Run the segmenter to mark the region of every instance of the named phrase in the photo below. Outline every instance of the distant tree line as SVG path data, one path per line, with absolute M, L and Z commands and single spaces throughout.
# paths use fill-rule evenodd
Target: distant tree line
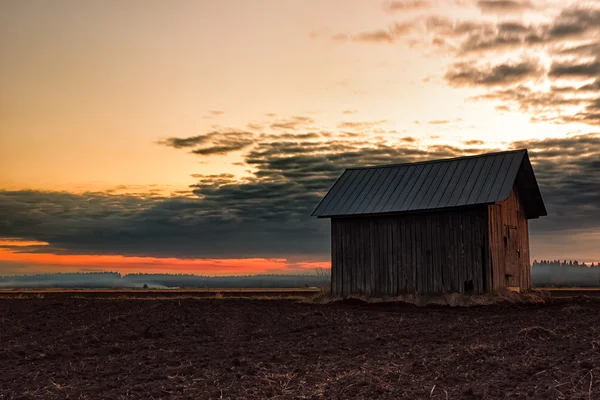
M 48 274 L 38 274 L 11 276 L 0 276 L 0 289 L 25 288 L 88 288 L 93 289 L 116 288 L 232 288 L 286 288 L 319 287 L 328 286 L 330 278 L 330 270 L 321 270 L 309 275 L 264 274 L 252 275 L 226 276 L 208 276 L 189 274 L 152 274 L 140 273 L 123 275 L 117 272 L 60 273 Z M 600 287 L 600 263 L 587 264 L 583 262 L 562 260 L 534 260 L 531 270 L 532 286 L 537 287 Z
M 311 275 L 264 274 L 256 275 L 224 276 L 207 276 L 188 274 L 148 274 L 140 273 L 123 275 L 116 272 L 90 272 L 88 273 L 62 273 L 9 276 L 0 276 L 0 289 L 25 288 L 88 288 L 92 289 L 115 288 L 245 288 L 289 288 L 312 287 L 323 285 L 323 273 Z
M 575 261 L 569 260 L 571 261 L 563 260 L 565 261 L 555 260 L 542 260 L 540 261 L 534 260 L 533 267 L 540 266 L 547 266 L 570 267 L 581 267 L 586 268 L 584 267 L 596 268 L 600 267 L 600 263 L 596 264 L 592 263 L 588 265 L 584 262 L 580 263 L 576 260 Z
M 532 265 L 531 272 L 532 285 L 535 287 L 600 287 L 600 263 L 596 263 L 587 264 L 584 262 L 581 263 L 576 260 L 572 261 L 562 260 L 543 260 L 539 261 L 535 260 Z

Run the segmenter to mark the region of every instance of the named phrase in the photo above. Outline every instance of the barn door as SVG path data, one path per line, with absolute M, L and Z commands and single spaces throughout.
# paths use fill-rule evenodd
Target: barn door
M 513 289 L 517 290 L 520 288 L 519 253 L 519 248 L 518 231 L 516 226 L 505 225 L 504 247 L 505 257 L 506 285 L 508 289 Z

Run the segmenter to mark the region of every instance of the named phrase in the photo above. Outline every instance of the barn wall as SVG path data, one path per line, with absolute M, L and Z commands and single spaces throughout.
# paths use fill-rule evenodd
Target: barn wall
M 525 216 L 517 191 L 514 187 L 508 199 L 489 206 L 489 239 L 491 268 L 493 272 L 493 288 L 497 291 L 506 289 L 510 287 L 517 287 L 521 290 L 529 290 L 531 286 L 529 248 L 528 221 Z
M 337 295 L 391 296 L 406 293 L 424 293 L 465 292 L 465 281 L 472 280 L 474 293 L 485 292 L 484 275 L 490 276 L 487 269 L 488 241 L 487 207 L 477 209 L 448 211 L 435 213 L 389 216 L 332 218 L 332 292 Z

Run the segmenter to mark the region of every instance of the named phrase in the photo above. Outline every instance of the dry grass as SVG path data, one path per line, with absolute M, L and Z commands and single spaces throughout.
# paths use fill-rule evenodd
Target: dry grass
M 0 296 L 0 300 L 5 299 L 9 300 L 10 299 L 44 299 L 46 296 L 40 293 L 30 294 L 25 294 L 21 293 L 16 295 L 12 295 Z
M 542 293 L 520 293 L 508 291 L 500 293 L 481 295 L 463 295 L 455 293 L 440 295 L 416 295 L 410 294 L 393 297 L 371 297 L 361 296 L 346 298 L 332 296 L 328 293 L 321 293 L 311 298 L 303 299 L 302 302 L 313 304 L 325 304 L 352 299 L 372 304 L 383 303 L 405 303 L 419 306 L 438 305 L 454 307 L 468 307 L 506 303 L 515 304 L 543 304 L 549 300 L 549 296 Z
M 529 336 L 538 339 L 548 339 L 556 336 L 556 333 L 552 330 L 539 326 L 534 326 L 530 327 L 519 329 L 518 335 L 527 337 Z
M 161 296 L 160 290 L 153 296 L 140 296 L 133 292 L 98 293 L 98 296 L 84 296 L 76 293 L 70 294 L 66 292 L 63 298 L 80 299 L 125 300 L 203 300 L 226 299 L 271 300 L 294 300 L 310 304 L 327 304 L 351 299 L 371 304 L 384 303 L 402 303 L 420 306 L 437 305 L 455 307 L 468 307 L 506 303 L 515 304 L 541 304 L 547 302 L 551 296 L 546 292 L 535 291 L 535 292 L 520 293 L 508 291 L 494 294 L 478 295 L 445 294 L 436 296 L 432 295 L 414 295 L 410 294 L 393 297 L 368 297 L 364 296 L 352 297 L 348 299 L 332 296 L 328 290 L 322 290 L 312 297 L 300 296 L 291 291 L 287 292 L 266 291 L 259 295 L 246 295 L 242 292 L 237 295 L 230 295 L 227 291 L 198 295 L 192 293 L 179 295 Z M 13 296 L 0 296 L 0 299 L 45 299 L 45 295 L 41 293 L 20 293 Z M 566 308 L 563 311 L 577 311 Z

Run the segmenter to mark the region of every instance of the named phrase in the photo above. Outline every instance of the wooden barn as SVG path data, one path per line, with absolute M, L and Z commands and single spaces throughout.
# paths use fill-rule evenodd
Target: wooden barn
M 431 294 L 452 292 L 465 293 L 480 293 L 507 290 L 526 290 L 531 288 L 528 228 L 528 220 L 548 215 L 526 149 L 450 159 L 411 163 L 346 169 L 312 213 L 319 218 L 331 218 L 332 292 L 336 295 L 392 296 L 405 293 Z

